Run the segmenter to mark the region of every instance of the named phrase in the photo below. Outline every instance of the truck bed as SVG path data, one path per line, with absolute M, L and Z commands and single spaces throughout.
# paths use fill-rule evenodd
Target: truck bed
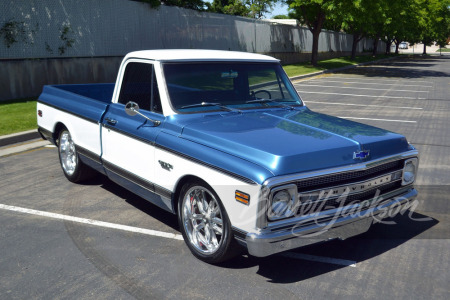
M 58 85 L 53 85 L 52 87 L 66 91 L 77 95 L 96 100 L 104 102 L 109 104 L 111 101 L 114 89 L 115 83 L 107 83 L 105 84 L 80 84 Z
M 97 123 L 97 122 L 101 121 L 102 116 L 111 101 L 114 89 L 114 83 L 110 83 L 106 84 L 82 84 L 60 85 L 54 85 L 44 86 L 43 92 L 40 96 L 38 101 L 42 103 L 79 116 L 83 118 Z

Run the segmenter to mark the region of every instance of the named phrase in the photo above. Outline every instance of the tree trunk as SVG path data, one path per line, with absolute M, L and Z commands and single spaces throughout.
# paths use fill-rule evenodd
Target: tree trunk
M 306 8 L 305 6 L 300 6 L 302 13 L 307 25 L 313 36 L 312 54 L 311 59 L 311 63 L 313 66 L 317 66 L 318 61 L 319 39 L 320 34 L 326 17 L 326 15 L 324 11 L 320 9 L 318 11 L 315 19 L 310 21 L 307 17 Z
M 395 54 L 397 54 L 398 56 L 399 52 L 398 52 L 400 41 L 396 38 L 395 38 L 392 40 L 395 46 Z
M 390 54 L 390 50 L 392 42 L 390 39 L 387 43 L 386 41 L 386 47 L 385 52 L 386 54 Z
M 378 46 L 379 36 L 377 36 L 379 35 L 375 36 L 373 43 L 373 56 L 376 56 L 377 54 Z
M 427 54 L 426 51 L 426 46 L 427 48 L 425 41 L 424 43 L 423 54 L 421 55 L 426 55 Z
M 313 66 L 317 66 L 318 60 L 319 39 L 319 37 L 321 30 L 314 30 L 313 35 L 313 41 L 312 50 L 311 63 Z
M 358 33 L 354 33 L 353 36 L 352 49 L 351 58 L 353 61 L 356 57 L 357 46 L 360 39 L 360 34 Z

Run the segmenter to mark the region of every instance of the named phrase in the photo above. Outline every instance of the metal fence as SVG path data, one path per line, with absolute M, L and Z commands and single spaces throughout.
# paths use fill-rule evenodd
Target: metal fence
M 310 52 L 312 45 L 312 34 L 305 28 L 287 25 L 277 25 L 264 21 L 220 14 L 202 13 L 192 10 L 164 6 L 154 9 L 149 4 L 126 0 L 9 0 L 4 4 L 0 17 L 0 58 L 37 58 L 72 57 L 122 56 L 131 51 L 144 49 L 189 48 L 214 49 L 225 49 L 251 52 L 266 53 Z M 351 51 L 352 36 L 348 34 L 324 31 L 321 35 L 319 46 L 321 52 L 342 52 Z M 371 47 L 371 41 L 361 41 L 358 52 Z
M 154 10 L 149 4 L 126 0 L 5 0 L 0 11 L 0 101 L 5 100 L 37 96 L 46 84 L 113 82 L 121 59 L 128 52 L 145 49 L 187 49 L 191 48 L 233 50 L 268 54 L 281 59 L 282 63 L 293 63 L 309 59 L 312 46 L 312 34 L 305 28 L 294 26 L 273 24 L 265 21 L 227 15 L 199 12 L 182 8 L 162 6 Z M 325 31 L 320 36 L 319 49 L 322 58 L 346 55 L 351 51 L 352 36 L 344 33 Z M 359 43 L 358 52 L 371 48 L 372 40 L 364 40 Z

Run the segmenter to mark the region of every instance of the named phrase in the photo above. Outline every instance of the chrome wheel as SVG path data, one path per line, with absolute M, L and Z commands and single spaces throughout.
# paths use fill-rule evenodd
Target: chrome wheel
M 201 186 L 193 186 L 184 194 L 182 206 L 182 223 L 184 230 L 191 245 L 198 251 L 203 254 L 208 255 L 215 253 L 220 247 L 223 240 L 224 232 L 222 211 L 218 202 L 214 195 L 207 189 Z
M 61 133 L 59 141 L 59 151 L 62 168 L 67 175 L 72 176 L 76 170 L 78 162 L 77 154 L 75 149 L 75 145 L 73 141 L 69 132 L 65 131 Z

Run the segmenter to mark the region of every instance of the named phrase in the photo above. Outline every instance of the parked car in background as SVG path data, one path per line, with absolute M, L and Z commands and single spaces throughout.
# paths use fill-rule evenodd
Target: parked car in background
M 408 49 L 408 43 L 406 42 L 401 42 L 399 46 L 399 49 Z

